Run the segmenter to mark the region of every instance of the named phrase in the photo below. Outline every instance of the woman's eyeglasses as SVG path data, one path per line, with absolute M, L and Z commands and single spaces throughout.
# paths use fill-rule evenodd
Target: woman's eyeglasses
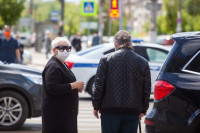
M 65 50 L 68 52 L 72 51 L 71 50 L 71 46 L 58 46 L 54 48 L 57 49 L 61 52 L 63 52 Z

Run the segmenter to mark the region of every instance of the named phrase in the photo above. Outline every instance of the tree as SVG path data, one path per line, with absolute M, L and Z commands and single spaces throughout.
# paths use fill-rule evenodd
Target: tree
M 200 9 L 199 4 L 200 6 L 200 0 L 187 0 L 185 1 L 186 5 L 185 3 L 186 7 L 186 8 L 189 14 L 193 16 L 199 15 L 200 13 Z
M 161 27 L 160 26 L 161 32 L 162 32 L 166 34 L 171 34 L 176 32 L 176 28 L 177 14 L 177 1 L 171 0 L 164 0 L 163 2 L 164 6 L 163 4 L 165 12 L 163 16 L 160 16 L 162 19 L 163 20 L 160 25 Z M 159 17 L 158 19 L 160 19 Z
M 0 9 L 0 13 L 1 19 L 3 24 L 12 25 L 13 25 L 17 22 L 21 15 L 21 11 L 22 12 L 24 8 L 24 4 L 25 0 L 0 0 L 0 5 L 1 5 Z

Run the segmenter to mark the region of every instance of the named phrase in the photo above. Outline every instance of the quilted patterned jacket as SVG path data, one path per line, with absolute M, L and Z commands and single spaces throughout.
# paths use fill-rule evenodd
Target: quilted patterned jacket
M 126 47 L 127 48 L 122 48 L 102 58 L 101 59 L 97 71 L 95 79 L 95 85 L 92 102 L 93 102 L 93 106 L 95 110 L 100 110 L 101 112 L 126 113 L 138 114 L 141 113 L 146 113 L 149 106 L 149 100 L 151 89 L 151 84 L 150 71 L 148 63 L 145 59 L 137 54 L 130 48 Z

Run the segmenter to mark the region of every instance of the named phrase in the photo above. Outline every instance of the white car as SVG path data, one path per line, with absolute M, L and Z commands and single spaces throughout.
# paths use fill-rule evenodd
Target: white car
M 65 62 L 67 63 L 69 67 L 75 75 L 78 81 L 84 81 L 85 85 L 85 91 L 89 93 L 91 95 L 93 90 L 92 90 L 94 82 L 94 80 L 96 72 L 100 59 L 100 58 L 109 53 L 115 51 L 113 43 L 106 43 L 108 44 L 103 44 L 89 48 L 71 55 L 69 57 Z M 156 44 L 134 43 L 136 44 L 133 44 L 134 51 L 138 54 L 142 56 L 149 61 L 149 62 L 151 73 L 152 88 L 160 70 L 163 63 L 168 54 L 169 50 L 169 48 Z M 152 89 L 152 93 L 153 91 L 155 89 Z
M 26 34 L 19 34 L 20 38 L 20 44 L 24 45 L 26 47 L 30 47 L 31 46 L 31 42 L 30 35 Z

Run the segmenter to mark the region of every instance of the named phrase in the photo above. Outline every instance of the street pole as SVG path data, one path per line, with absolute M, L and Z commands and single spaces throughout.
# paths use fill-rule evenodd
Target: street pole
M 155 43 L 156 41 L 157 33 L 156 29 L 157 31 L 157 0 L 151 0 L 151 16 L 150 31 L 150 41 L 151 43 Z
M 108 29 L 109 27 L 108 31 L 108 35 L 110 38 L 112 27 L 112 19 L 113 18 L 109 17 L 109 25 Z M 110 8 L 108 9 L 111 9 L 111 1 L 109 1 L 109 6 Z
M 123 0 L 119 0 L 120 2 L 119 1 L 120 11 L 120 21 L 119 30 L 123 30 Z
M 178 0 L 178 5 L 177 18 L 177 23 L 176 32 L 181 32 L 182 30 L 181 26 L 182 20 L 182 12 L 181 14 L 182 1 L 180 0 Z
M 99 43 L 101 44 L 102 43 L 102 39 L 104 28 L 103 14 L 103 9 L 105 1 L 106 0 L 99 0 L 99 6 L 100 4 L 99 11 L 99 15 L 98 13 L 99 19 L 99 26 L 98 33 L 100 37 Z
M 108 36 L 110 37 L 111 36 L 112 26 L 112 18 L 109 18 L 109 23 Z
M 30 19 L 30 32 L 32 35 L 34 26 L 33 17 L 33 0 L 30 0 L 30 7 L 29 11 Z
M 65 5 L 65 1 L 64 0 L 60 0 L 61 8 L 61 19 L 59 31 L 59 35 L 62 36 L 63 36 L 64 24 L 64 13 Z

